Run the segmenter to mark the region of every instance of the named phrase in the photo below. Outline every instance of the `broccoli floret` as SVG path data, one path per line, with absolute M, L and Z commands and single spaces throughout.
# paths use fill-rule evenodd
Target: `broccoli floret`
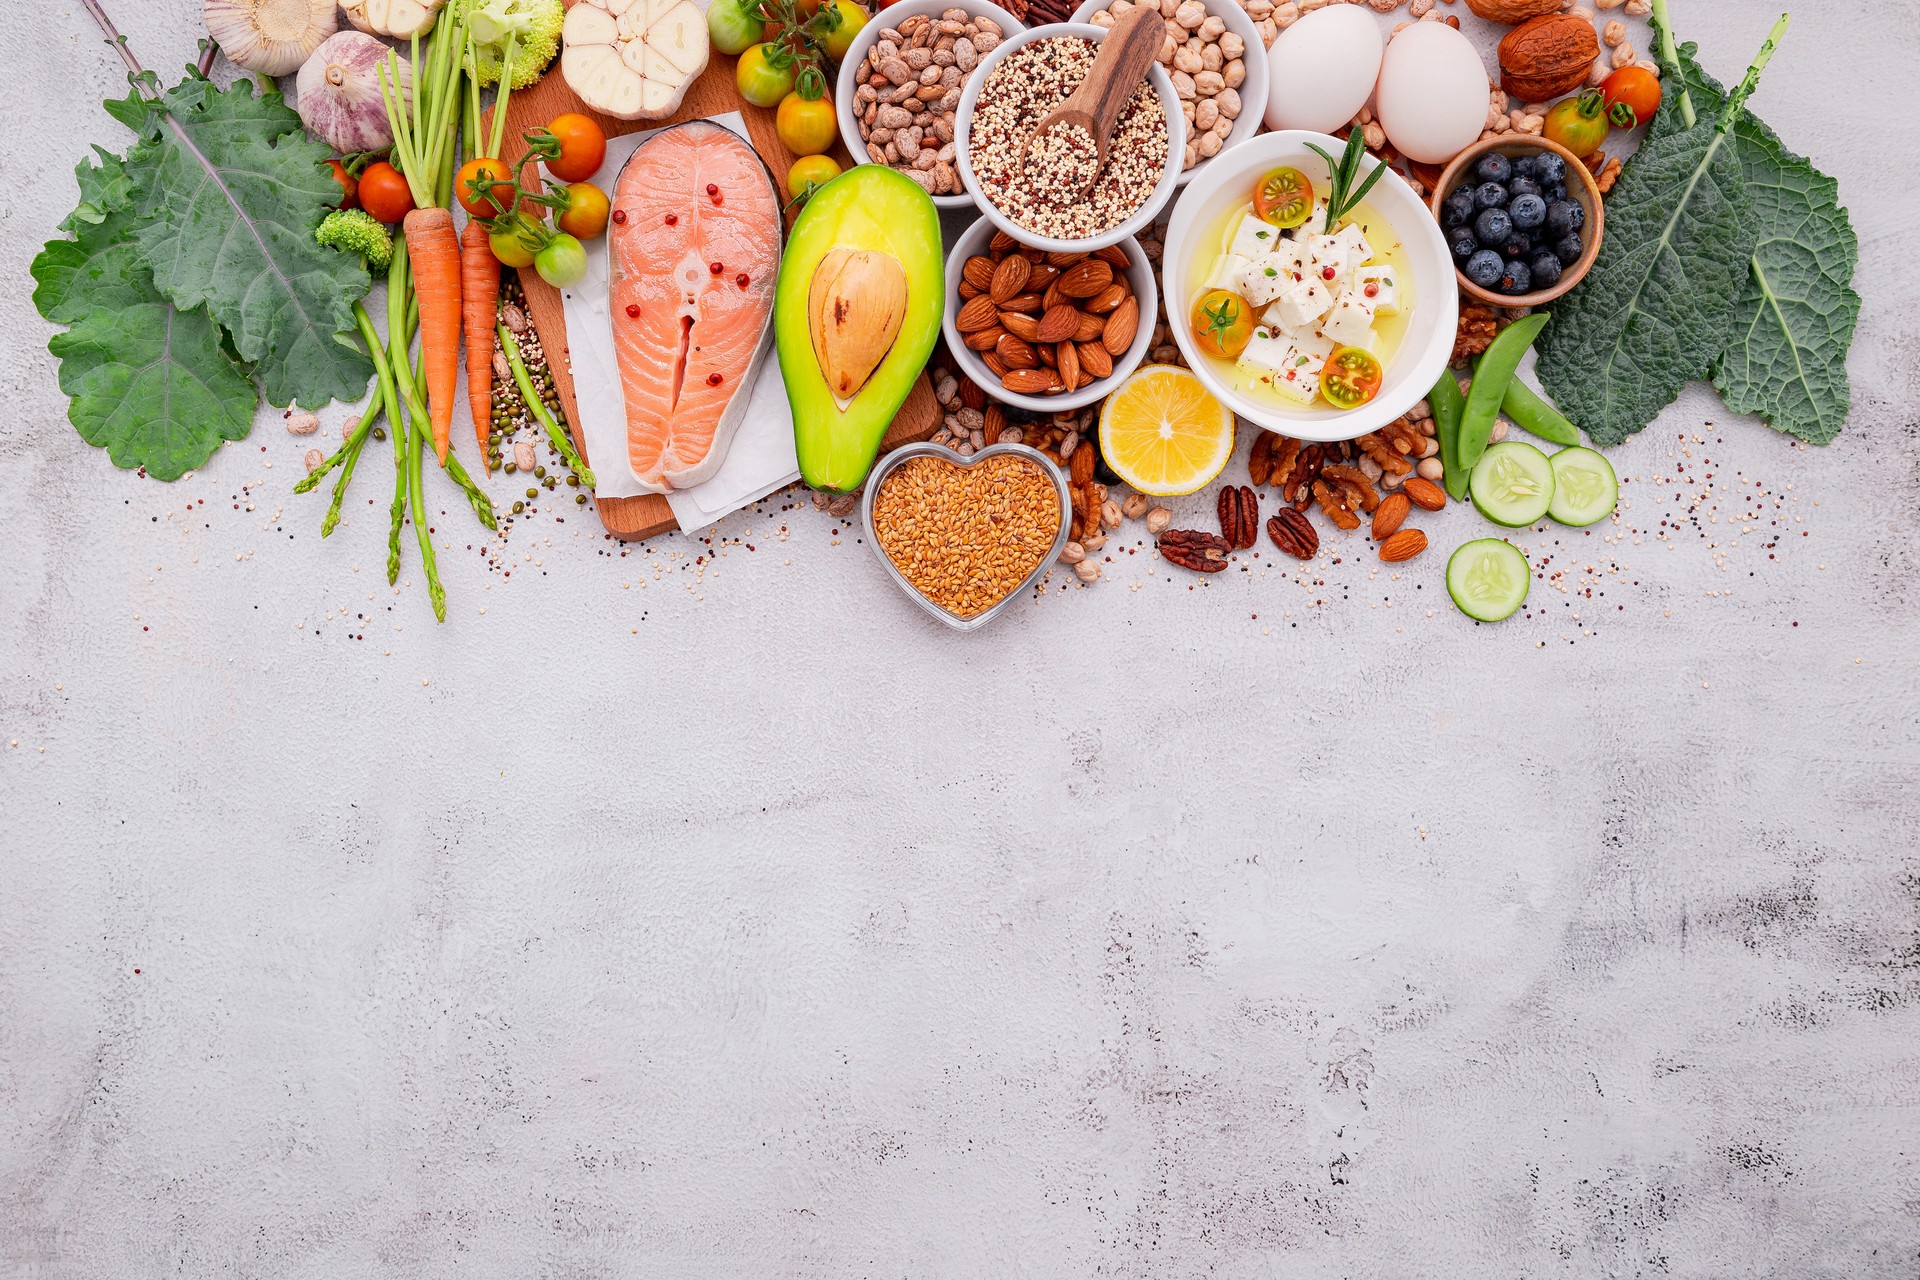
M 390 265 L 394 249 L 392 237 L 387 228 L 365 211 L 355 210 L 334 210 L 325 217 L 315 232 L 315 239 L 321 245 L 361 255 L 374 272 L 385 271 Z
M 462 16 L 474 45 L 479 82 L 483 86 L 493 86 L 500 81 L 509 35 L 513 40 L 511 88 L 518 91 L 539 81 L 558 53 L 565 16 L 564 0 L 464 0 Z

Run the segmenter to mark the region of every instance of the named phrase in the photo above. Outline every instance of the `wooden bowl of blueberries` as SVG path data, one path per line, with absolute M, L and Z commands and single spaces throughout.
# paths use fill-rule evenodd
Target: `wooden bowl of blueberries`
M 1447 166 L 1431 197 L 1431 206 L 1448 241 L 1462 293 L 1484 304 L 1509 308 L 1539 307 L 1561 297 L 1582 279 L 1595 261 L 1604 228 L 1604 209 L 1599 189 L 1587 167 L 1565 147 L 1544 138 L 1510 134 L 1482 140 L 1468 147 Z

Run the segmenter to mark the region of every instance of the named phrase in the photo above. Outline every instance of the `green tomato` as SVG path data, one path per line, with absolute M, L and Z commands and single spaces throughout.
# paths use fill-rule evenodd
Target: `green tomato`
M 534 267 L 543 280 L 556 288 L 566 288 L 578 283 L 587 270 L 586 251 L 580 241 L 570 234 L 558 233 L 535 255 Z
M 833 30 L 822 35 L 819 40 L 824 52 L 836 64 L 843 60 L 854 38 L 869 19 L 867 12 L 851 0 L 834 0 L 834 6 L 840 17 L 839 23 Z
M 739 57 L 736 72 L 737 87 L 742 97 L 752 105 L 767 108 L 775 107 L 786 95 L 794 90 L 795 76 L 791 67 L 777 68 L 768 63 L 767 52 L 770 46 L 763 42 L 748 47 Z
M 523 268 L 535 264 L 535 254 L 525 246 L 520 234 L 520 223 L 507 219 L 489 232 L 489 244 L 494 256 L 502 265 L 515 268 Z
M 762 37 L 763 23 L 757 15 L 750 12 L 742 0 L 713 0 L 706 14 L 710 37 L 714 47 L 724 54 L 739 55 Z

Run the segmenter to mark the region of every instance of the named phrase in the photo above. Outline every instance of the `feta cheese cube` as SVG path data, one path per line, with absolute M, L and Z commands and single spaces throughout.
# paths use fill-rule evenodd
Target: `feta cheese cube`
M 1307 277 L 1323 281 L 1332 294 L 1336 296 L 1350 271 L 1349 250 L 1334 236 L 1317 236 L 1307 243 L 1308 253 L 1304 271 Z
M 1271 379 L 1289 364 L 1294 354 L 1293 343 L 1263 325 L 1257 328 L 1236 362 L 1238 367 L 1251 373 L 1261 380 Z
M 1246 213 L 1234 233 L 1228 252 L 1249 259 L 1255 259 L 1275 249 L 1282 239 L 1278 230 L 1252 213 Z
M 1297 264 L 1289 254 L 1269 253 L 1250 262 L 1239 274 L 1236 290 L 1257 308 L 1267 305 L 1296 284 Z
M 1364 299 L 1349 291 L 1341 295 L 1321 324 L 1320 333 L 1323 338 L 1337 345 L 1352 346 L 1372 350 L 1374 312 Z
M 1324 233 L 1327 224 L 1326 207 L 1324 201 L 1317 201 L 1314 208 L 1307 221 L 1291 232 L 1295 239 L 1304 242 Z
M 1383 264 L 1360 267 L 1354 272 L 1348 283 L 1348 290 L 1366 301 L 1377 315 L 1384 316 L 1398 314 L 1397 281 L 1393 268 Z
M 1310 274 L 1280 293 L 1275 318 L 1281 328 L 1289 331 L 1312 330 L 1331 307 L 1335 296 L 1332 287 L 1326 282 Z
M 1327 357 L 1332 351 L 1332 345 L 1312 338 L 1303 343 L 1299 342 L 1290 343 L 1290 351 L 1283 365 L 1274 376 L 1271 384 L 1275 390 L 1304 404 L 1311 403 L 1319 393 L 1321 378 Z
M 1222 289 L 1238 291 L 1240 274 L 1250 263 L 1249 259 L 1237 254 L 1230 253 L 1222 257 L 1201 287 L 1206 290 Z
M 1372 259 L 1374 251 L 1358 224 L 1348 223 L 1337 232 L 1333 238 L 1340 246 L 1346 256 L 1346 271 L 1352 272 Z

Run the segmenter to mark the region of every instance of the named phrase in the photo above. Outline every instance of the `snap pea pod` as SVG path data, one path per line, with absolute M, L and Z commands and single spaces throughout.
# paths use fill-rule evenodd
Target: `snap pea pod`
M 1520 428 L 1541 439 L 1565 446 L 1579 446 L 1581 442 L 1578 428 L 1516 375 L 1510 383 L 1502 401 L 1502 411 Z
M 1460 427 L 1465 401 L 1451 368 L 1443 371 L 1427 398 L 1434 418 L 1447 492 L 1456 501 L 1463 500 L 1467 492 L 1468 471 L 1459 464 Z
M 1459 450 L 1460 463 L 1468 472 L 1477 463 L 1489 444 L 1491 431 L 1520 360 L 1548 321 L 1548 313 L 1535 312 L 1511 324 L 1496 337 L 1479 359 L 1463 412 Z

